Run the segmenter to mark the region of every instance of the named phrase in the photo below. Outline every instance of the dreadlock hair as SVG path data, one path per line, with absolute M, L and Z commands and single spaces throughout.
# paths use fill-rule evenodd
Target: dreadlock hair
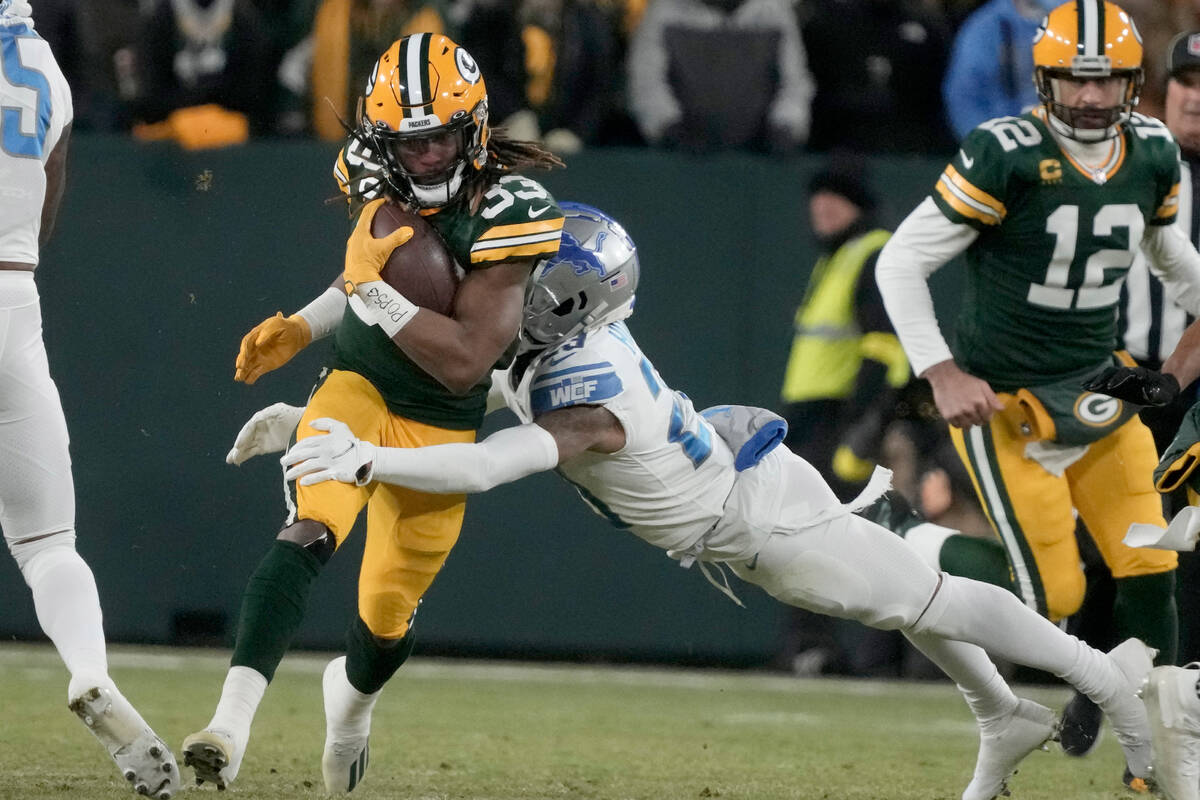
M 504 128 L 493 128 L 488 139 L 487 150 L 487 160 L 483 168 L 472 172 L 465 181 L 459 196 L 474 204 L 482 191 L 492 184 L 500 177 L 514 170 L 531 169 L 549 170 L 566 166 L 559 157 L 535 142 L 509 138 Z

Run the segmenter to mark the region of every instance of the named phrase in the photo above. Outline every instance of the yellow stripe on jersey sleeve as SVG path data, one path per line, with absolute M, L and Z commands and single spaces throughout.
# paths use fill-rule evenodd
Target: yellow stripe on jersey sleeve
M 947 165 L 935 187 L 945 202 L 961 215 L 991 225 L 999 224 L 1007 214 L 1005 206 L 998 200 L 972 184 L 957 171 L 953 165 Z
M 1179 200 L 1180 184 L 1177 182 L 1167 194 L 1162 203 L 1156 212 L 1156 218 L 1163 219 L 1169 218 L 1177 214 L 1179 205 Z
M 488 230 L 471 247 L 471 263 L 494 262 L 515 258 L 551 254 L 557 251 L 564 219 L 560 218 L 497 226 Z
M 506 238 L 550 231 L 560 231 L 565 221 L 561 216 L 552 219 L 531 221 L 514 224 L 501 225 L 490 228 L 481 235 L 478 241 Z

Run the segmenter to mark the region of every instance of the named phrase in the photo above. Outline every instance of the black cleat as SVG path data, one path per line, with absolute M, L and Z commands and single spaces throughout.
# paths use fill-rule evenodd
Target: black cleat
M 1103 715 L 1102 710 L 1085 695 L 1076 692 L 1063 711 L 1060 736 L 1061 749 L 1068 755 L 1076 757 L 1084 757 L 1094 750 L 1099 740 Z

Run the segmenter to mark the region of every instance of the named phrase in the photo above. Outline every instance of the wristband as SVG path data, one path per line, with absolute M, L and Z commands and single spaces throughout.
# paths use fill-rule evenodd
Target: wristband
M 370 281 L 357 286 L 349 301 L 352 308 L 359 317 L 369 324 L 378 325 L 392 339 L 416 314 L 419 309 L 399 292 L 382 281 Z
M 346 296 L 344 292 L 331 286 L 326 291 L 304 307 L 297 311 L 295 315 L 303 318 L 310 328 L 311 336 L 313 341 L 323 338 L 331 333 L 339 325 L 346 306 Z

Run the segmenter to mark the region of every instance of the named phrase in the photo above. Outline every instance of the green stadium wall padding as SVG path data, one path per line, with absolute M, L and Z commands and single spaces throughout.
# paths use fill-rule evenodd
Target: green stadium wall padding
M 72 145 L 67 192 L 56 233 L 38 271 L 48 352 L 70 427 L 77 497 L 78 548 L 95 571 L 110 641 L 229 645 L 244 583 L 286 517 L 280 467 L 271 456 L 230 467 L 222 459 L 250 413 L 275 401 L 305 402 L 329 344 L 320 342 L 250 388 L 232 380 L 239 339 L 254 324 L 279 310 L 291 314 L 339 275 L 348 223 L 330 171 L 335 149 L 313 142 L 263 142 L 221 151 L 186 153 L 169 144 L 139 144 L 122 138 L 77 136 Z M 557 197 L 596 205 L 623 221 L 639 247 L 643 279 L 631 328 L 668 383 L 690 395 L 698 407 L 730 402 L 774 407 L 791 336 L 791 317 L 817 253 L 807 226 L 805 187 L 820 157 L 692 156 L 641 150 L 595 150 L 572 156 L 565 171 L 537 175 Z M 541 475 L 470 500 L 463 535 L 417 615 L 418 653 L 755 664 L 768 662 L 778 647 L 786 611 L 757 588 L 734 582 L 747 608 L 739 608 L 665 554 L 593 516 L 557 476 Z M 361 527 L 325 570 L 296 645 L 339 650 L 353 612 Z M 893 225 L 929 191 L 943 163 L 935 160 L 878 159 L 871 163 L 883 201 L 882 222 Z M 41 639 L 27 589 L 11 559 L 2 559 L 0 634 L 7 639 Z M 954 297 L 958 270 L 949 267 L 934 278 L 935 297 Z M 514 421 L 505 411 L 484 430 Z

